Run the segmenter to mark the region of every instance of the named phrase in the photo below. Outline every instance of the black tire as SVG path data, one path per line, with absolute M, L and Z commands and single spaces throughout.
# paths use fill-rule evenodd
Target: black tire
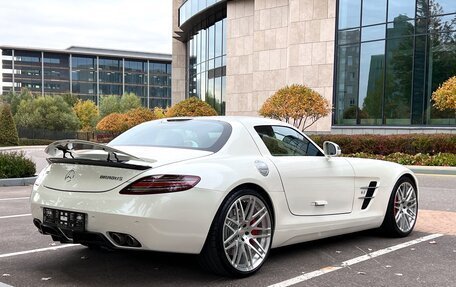
M 270 252 L 270 247 L 272 243 L 274 224 L 271 208 L 263 196 L 256 191 L 251 189 L 240 189 L 235 191 L 227 197 L 221 205 L 214 219 L 210 229 L 204 246 L 199 258 L 200 265 L 207 271 L 223 276 L 240 278 L 249 276 L 258 271 L 267 259 Z M 223 236 L 225 219 L 232 205 L 239 199 L 249 195 L 254 196 L 262 202 L 267 209 L 268 214 L 271 225 L 270 236 L 270 242 L 263 259 L 259 265 L 252 270 L 244 271 L 239 270 L 232 265 L 228 259 L 223 244 Z
M 388 206 L 381 228 L 380 226 L 380 231 L 385 235 L 389 237 L 405 237 L 409 235 L 413 231 L 416 221 L 418 214 L 418 199 L 417 188 L 414 182 L 408 177 L 401 177 L 396 184 L 392 190 L 388 204 Z M 396 195 L 400 186 L 405 183 L 409 183 L 408 184 L 413 187 L 413 191 L 415 196 L 416 206 L 415 219 L 410 229 L 405 231 L 400 228 L 395 218 L 395 209 L 394 207 Z

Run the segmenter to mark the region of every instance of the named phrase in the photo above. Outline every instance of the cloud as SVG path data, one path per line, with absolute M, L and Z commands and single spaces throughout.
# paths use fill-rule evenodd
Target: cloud
M 0 44 L 33 47 L 64 49 L 70 46 L 84 46 L 100 48 L 122 49 L 152 52 L 171 53 L 172 15 L 171 0 L 165 0 L 65 0 L 19 0 L 9 1 L 1 0 L 0 13 Z

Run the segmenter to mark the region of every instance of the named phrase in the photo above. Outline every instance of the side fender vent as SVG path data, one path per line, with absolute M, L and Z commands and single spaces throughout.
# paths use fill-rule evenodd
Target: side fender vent
M 374 198 L 373 193 L 374 195 L 375 190 L 378 188 L 377 183 L 376 181 L 371 181 L 368 187 L 361 187 L 361 189 L 366 190 L 364 196 L 360 197 L 360 199 L 364 199 L 363 202 L 361 209 L 363 210 L 367 208 L 372 198 Z

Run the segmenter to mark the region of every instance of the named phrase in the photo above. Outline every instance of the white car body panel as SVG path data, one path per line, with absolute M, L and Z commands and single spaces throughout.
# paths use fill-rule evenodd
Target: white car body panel
M 320 156 L 308 156 L 304 157 L 288 156 L 274 157 L 270 156 L 270 158 L 280 172 L 285 192 L 291 212 L 295 215 L 326 215 L 346 213 L 350 213 L 352 210 L 354 191 L 354 174 L 352 166 L 343 158 L 334 158 L 330 159 Z
M 260 118 L 226 117 L 209 117 L 205 119 L 224 121 L 231 125 L 232 133 L 224 146 L 216 153 L 198 150 L 126 146 L 113 147 L 136 157 L 142 158 L 153 168 L 143 171 L 84 165 L 52 164 L 41 173 L 33 188 L 31 202 L 33 218 L 43 221 L 43 207 L 87 213 L 86 231 L 104 234 L 115 247 L 129 249 L 118 245 L 107 235 L 110 231 L 131 234 L 143 245 L 138 249 L 196 254 L 201 252 L 213 220 L 227 195 L 236 188 L 244 184 L 262 191 L 271 201 L 274 218 L 273 248 L 295 243 L 379 227 L 382 223 L 390 195 L 396 181 L 404 174 L 413 175 L 411 171 L 400 165 L 381 161 L 345 158 L 332 158 L 320 157 L 289 160 L 271 156 L 253 127 L 257 125 L 287 125 L 278 121 Z M 181 192 L 145 195 L 127 195 L 118 193 L 133 182 L 146 176 L 158 174 L 184 174 L 201 176 L 201 180 L 194 188 Z M 377 181 L 379 186 L 375 191 L 374 196 L 367 208 L 361 210 L 363 188 L 372 181 Z M 73 169 L 84 179 L 71 184 L 65 181 L 65 172 Z M 257 160 L 268 166 L 267 176 L 261 174 L 256 165 Z M 122 180 L 100 180 L 100 175 L 122 176 Z M 310 202 L 319 200 L 328 201 L 327 206 L 311 206 Z M 286 190 L 290 186 L 290 195 Z

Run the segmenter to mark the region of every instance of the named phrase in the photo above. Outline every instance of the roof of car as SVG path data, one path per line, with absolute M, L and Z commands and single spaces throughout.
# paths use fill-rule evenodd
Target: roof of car
M 185 119 L 185 118 L 189 119 L 210 120 L 214 120 L 223 121 L 228 123 L 239 122 L 243 124 L 251 126 L 260 125 L 275 125 L 279 124 L 284 125 L 288 125 L 285 123 L 277 120 L 266 118 L 261 117 L 245 116 L 209 116 L 207 117 L 183 117 L 180 119 Z M 171 118 L 175 120 L 177 119 L 175 118 Z

